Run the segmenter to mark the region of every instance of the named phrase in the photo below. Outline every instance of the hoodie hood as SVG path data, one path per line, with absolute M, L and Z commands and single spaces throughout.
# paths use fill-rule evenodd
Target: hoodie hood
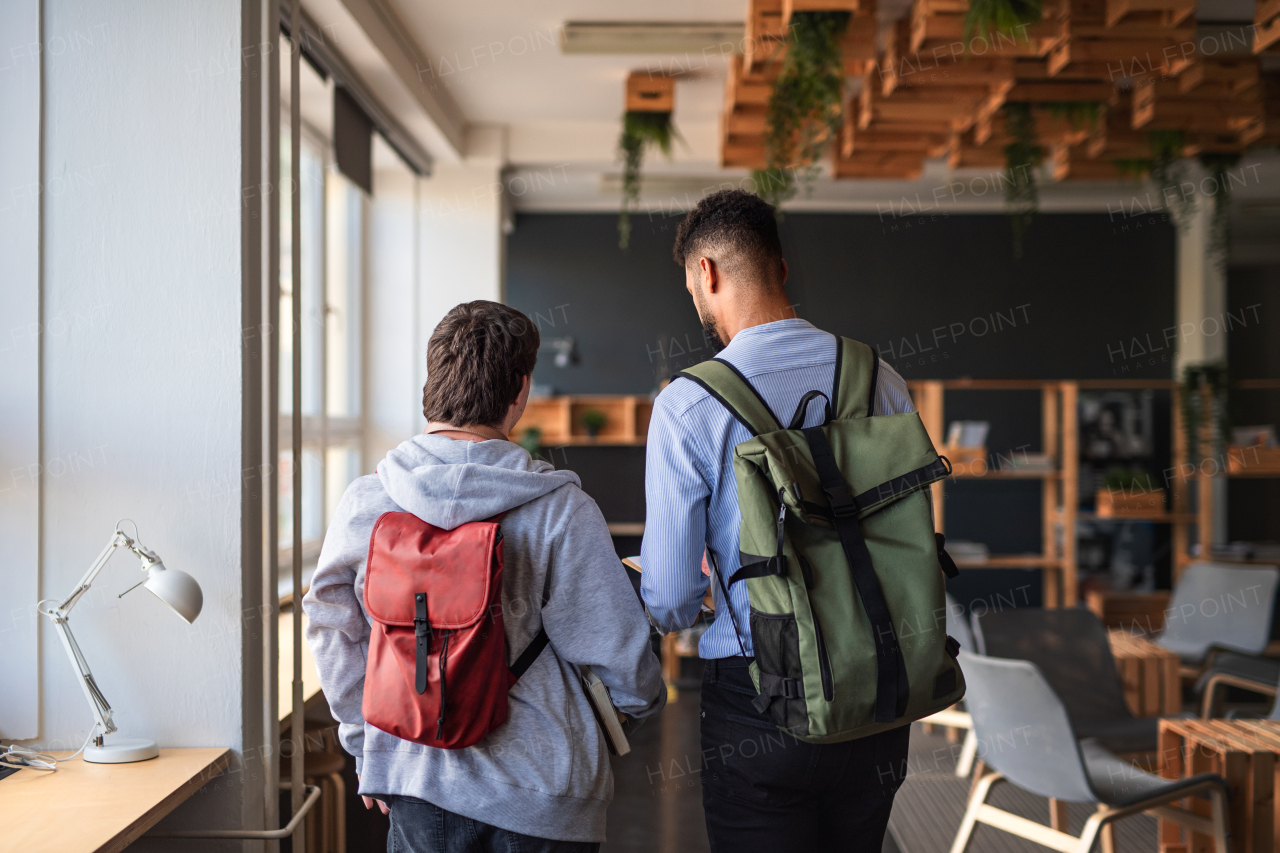
M 543 496 L 564 485 L 580 486 L 579 477 L 571 471 L 557 470 L 548 462 L 533 460 L 523 448 L 509 441 L 493 440 L 478 442 L 451 439 L 435 435 L 418 435 L 391 451 L 377 466 L 378 476 L 389 497 L 398 505 L 424 521 L 441 529 L 450 530 L 468 522 L 487 519 Z

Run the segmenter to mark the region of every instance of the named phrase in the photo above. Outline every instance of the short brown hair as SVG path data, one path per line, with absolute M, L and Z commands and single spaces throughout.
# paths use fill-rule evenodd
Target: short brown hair
M 429 339 L 427 351 L 428 376 L 423 392 L 423 413 L 429 422 L 445 422 L 456 426 L 500 424 L 521 391 L 523 377 L 530 375 L 536 363 L 541 339 L 536 325 L 520 311 L 495 302 L 479 300 L 455 306 L 439 323 Z

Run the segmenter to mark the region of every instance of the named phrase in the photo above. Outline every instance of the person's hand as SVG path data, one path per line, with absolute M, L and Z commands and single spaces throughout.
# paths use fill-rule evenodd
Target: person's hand
M 376 802 L 381 812 L 385 815 L 389 814 L 389 808 L 383 801 L 362 795 L 361 798 L 366 809 L 372 809 L 375 802 Z M 357 773 L 357 779 L 359 783 L 360 776 Z

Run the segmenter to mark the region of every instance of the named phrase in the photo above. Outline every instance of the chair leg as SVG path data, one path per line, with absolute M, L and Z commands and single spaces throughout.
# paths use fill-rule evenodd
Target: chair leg
M 1077 844 L 1075 853 L 1090 853 L 1104 825 L 1104 814 L 1101 809 L 1089 817 Z M 1109 853 L 1105 848 L 1106 842 L 1104 838 L 1104 853 Z
M 978 814 L 992 786 L 1002 778 L 999 773 L 991 773 L 976 779 L 976 783 L 972 791 L 960 826 L 949 853 L 965 853 L 977 821 Z
M 1115 844 L 1114 823 L 1110 822 L 1105 822 L 1100 829 L 1101 853 L 1115 853 Z
M 986 765 L 981 759 L 977 759 L 974 764 L 971 777 L 970 797 L 973 795 L 985 774 L 986 770 Z
M 1209 797 L 1211 804 L 1215 853 L 1228 853 L 1227 837 L 1228 833 L 1228 823 L 1226 793 L 1220 788 L 1216 787 L 1209 791 Z
M 1049 798 L 1050 828 L 1063 832 L 1067 831 L 1067 802 L 1053 798 Z
M 968 777 L 973 769 L 976 757 L 977 745 L 977 739 L 973 729 L 968 729 L 960 751 L 955 770 L 955 776 L 962 778 Z
M 340 773 L 336 772 L 330 775 L 335 793 L 335 842 L 334 849 L 335 853 L 346 853 L 346 808 L 345 783 Z
M 1217 710 L 1215 706 L 1218 692 L 1218 683 L 1217 679 L 1211 677 L 1204 690 L 1202 700 L 1201 715 L 1203 719 L 1213 719 Z

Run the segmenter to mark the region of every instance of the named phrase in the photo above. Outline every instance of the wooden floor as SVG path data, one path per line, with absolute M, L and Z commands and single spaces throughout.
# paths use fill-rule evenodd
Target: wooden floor
M 890 832 L 901 853 L 948 853 L 961 819 L 971 783 L 953 775 L 954 757 L 960 746 L 948 743 L 942 734 L 925 735 L 918 724 L 913 727 L 907 779 L 897 796 L 890 822 Z M 1118 821 L 1115 832 L 1117 853 L 1153 853 L 1157 848 L 1156 820 L 1144 814 Z M 1048 800 L 1003 783 L 996 788 L 989 800 L 991 804 L 1024 817 L 1048 824 Z M 1034 843 L 981 824 L 975 830 L 969 849 L 970 853 L 1045 853 L 1046 849 Z M 1068 831 L 1078 835 L 1094 806 L 1087 804 L 1069 804 L 1068 809 Z

